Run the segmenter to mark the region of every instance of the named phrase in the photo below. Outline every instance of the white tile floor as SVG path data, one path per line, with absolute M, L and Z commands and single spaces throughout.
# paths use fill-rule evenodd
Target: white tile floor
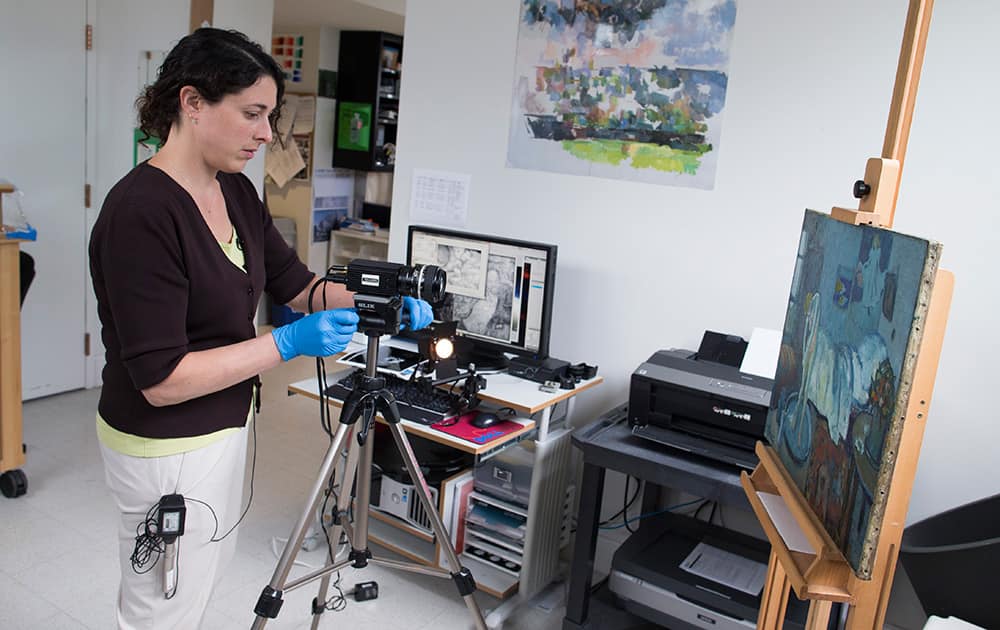
M 71 392 L 24 404 L 24 439 L 28 449 L 24 472 L 28 480 L 28 493 L 16 499 L 0 498 L 0 628 L 11 630 L 44 629 L 105 629 L 113 627 L 113 611 L 118 580 L 115 509 L 104 482 L 103 469 L 94 430 L 94 418 L 99 390 Z M 317 402 L 284 393 L 286 384 L 316 374 L 313 361 L 300 358 L 264 375 L 264 406 L 258 420 L 258 442 L 253 504 L 239 531 L 238 551 L 225 580 L 214 595 L 202 628 L 214 630 L 249 627 L 253 618 L 252 608 L 278 562 L 271 548 L 273 536 L 287 536 L 300 512 L 328 443 L 319 425 Z M 342 572 L 345 589 L 360 581 L 376 580 L 381 590 L 378 600 L 359 603 L 349 598 L 345 611 L 325 613 L 320 628 L 377 628 L 381 630 L 464 629 L 473 625 L 452 581 L 372 567 Z M 309 606 L 319 582 L 285 594 L 284 607 L 268 628 L 307 628 L 310 623 Z M 562 610 L 547 612 L 529 606 L 518 611 L 506 624 L 507 628 L 555 629 L 561 627 Z M 498 606 L 498 600 L 479 592 L 476 597 L 485 610 Z M 319 565 L 320 551 L 300 554 L 299 559 Z M 390 553 L 373 546 L 374 552 L 390 558 Z
M 115 510 L 105 484 L 94 428 L 94 418 L 99 390 L 72 392 L 24 404 L 24 440 L 28 447 L 24 472 L 28 479 L 28 494 L 13 500 L 0 497 L 0 630 L 58 629 L 105 629 L 113 627 L 113 609 L 118 581 Z M 318 404 L 301 396 L 286 396 L 286 384 L 315 375 L 315 362 L 299 358 L 264 375 L 264 406 L 258 420 L 256 470 L 253 505 L 240 528 L 238 550 L 225 581 L 215 593 L 202 628 L 213 630 L 250 627 L 253 607 L 277 562 L 271 546 L 274 536 L 288 536 L 314 478 L 328 442 L 318 423 Z M 349 599 L 345 611 L 325 613 L 320 628 L 376 628 L 387 630 L 462 630 L 473 626 L 452 582 L 373 566 L 361 571 L 343 571 L 345 589 L 360 581 L 377 580 L 381 597 L 361 604 Z M 280 616 L 267 627 L 293 629 L 310 627 L 309 605 L 319 583 L 313 583 L 287 594 Z M 503 627 L 509 629 L 555 630 L 561 627 L 564 608 L 557 606 L 549 611 L 529 604 L 520 608 Z M 910 595 L 900 598 L 904 605 L 890 605 L 890 620 L 903 629 L 921 628 L 925 617 Z M 606 571 L 622 530 L 600 536 L 596 562 L 599 574 Z M 485 611 L 497 606 L 498 600 L 479 592 L 476 597 Z M 319 551 L 300 554 L 298 559 L 318 565 L 322 561 Z M 373 546 L 373 551 L 389 558 L 392 554 Z

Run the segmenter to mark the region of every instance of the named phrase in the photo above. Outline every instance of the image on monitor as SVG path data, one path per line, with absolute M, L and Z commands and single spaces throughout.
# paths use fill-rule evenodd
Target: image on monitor
M 507 353 L 545 358 L 548 354 L 557 247 L 553 245 L 423 226 L 410 226 L 407 257 L 409 265 L 432 264 L 441 267 L 448 275 L 445 301 L 435 308 L 435 319 L 442 321 L 456 321 L 459 335 L 470 342 L 478 354 L 498 354 Z

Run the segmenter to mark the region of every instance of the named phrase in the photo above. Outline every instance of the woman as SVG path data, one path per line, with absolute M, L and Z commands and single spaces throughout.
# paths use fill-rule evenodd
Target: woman
M 326 356 L 342 351 L 357 328 L 351 295 L 342 285 L 325 282 L 308 304 L 315 278 L 284 242 L 250 182 L 241 172 L 262 145 L 269 143 L 284 88 L 282 70 L 260 47 L 238 32 L 204 28 L 182 39 L 164 60 L 157 79 L 137 100 L 141 130 L 164 141 L 161 151 L 120 180 L 108 194 L 90 238 L 90 262 L 107 358 L 96 424 L 108 483 L 121 514 L 119 537 L 122 576 L 117 611 L 118 627 L 197 628 L 212 591 L 235 547 L 235 534 L 225 535 L 240 520 L 247 434 L 255 390 L 259 398 L 259 373 L 299 355 Z M 177 580 L 166 588 L 160 567 L 133 557 L 156 515 L 160 497 L 173 494 L 185 496 L 186 524 L 178 543 Z M 319 311 L 258 338 L 253 321 L 262 291 L 298 311 Z M 414 329 L 430 322 L 430 307 L 423 301 L 405 298 Z

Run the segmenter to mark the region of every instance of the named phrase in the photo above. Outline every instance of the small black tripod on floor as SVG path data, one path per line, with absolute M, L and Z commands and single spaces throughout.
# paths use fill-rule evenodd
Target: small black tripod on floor
M 326 454 L 306 505 L 289 538 L 269 584 L 263 590 L 253 611 L 257 616 L 251 628 L 258 629 L 277 616 L 283 602 L 281 594 L 320 578 L 319 593 L 312 606 L 312 629 L 318 628 L 320 615 L 324 612 L 331 575 L 346 566 L 361 569 L 372 563 L 396 569 L 453 580 L 466 604 L 478 630 L 487 629 L 480 607 L 473 596 L 476 586 L 471 572 L 462 566 L 435 505 L 411 446 L 400 424 L 400 417 L 394 397 L 384 386 L 384 380 L 377 375 L 379 337 L 387 329 L 398 330 L 398 320 L 386 326 L 384 317 L 372 317 L 373 325 L 369 326 L 361 307 L 369 303 L 356 293 L 355 300 L 362 323 L 359 327 L 367 336 L 366 373 L 344 402 L 339 425 Z M 373 429 L 376 413 L 381 414 L 387 424 L 449 566 L 450 572 L 439 568 L 374 557 L 368 547 L 368 529 L 374 435 Z M 346 444 L 347 452 L 333 524 L 328 535 L 335 548 L 343 529 L 352 547 L 347 559 L 337 562 L 333 548 L 328 552 L 330 564 L 286 584 L 288 575 L 315 513 L 315 508 L 324 491 Z M 347 517 L 351 499 L 351 485 L 347 480 L 355 480 L 355 520 L 353 528 Z M 399 305 L 389 305 L 390 321 L 394 310 L 398 317 Z

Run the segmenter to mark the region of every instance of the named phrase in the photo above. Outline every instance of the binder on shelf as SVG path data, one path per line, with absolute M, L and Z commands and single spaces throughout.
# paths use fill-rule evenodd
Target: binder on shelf
M 460 552 L 464 548 L 465 530 L 465 518 L 467 513 L 468 497 L 472 491 L 474 479 L 472 469 L 461 472 L 447 479 L 442 483 L 439 512 L 449 534 L 453 547 Z M 438 545 L 437 564 L 443 568 L 448 568 L 447 560 Z

